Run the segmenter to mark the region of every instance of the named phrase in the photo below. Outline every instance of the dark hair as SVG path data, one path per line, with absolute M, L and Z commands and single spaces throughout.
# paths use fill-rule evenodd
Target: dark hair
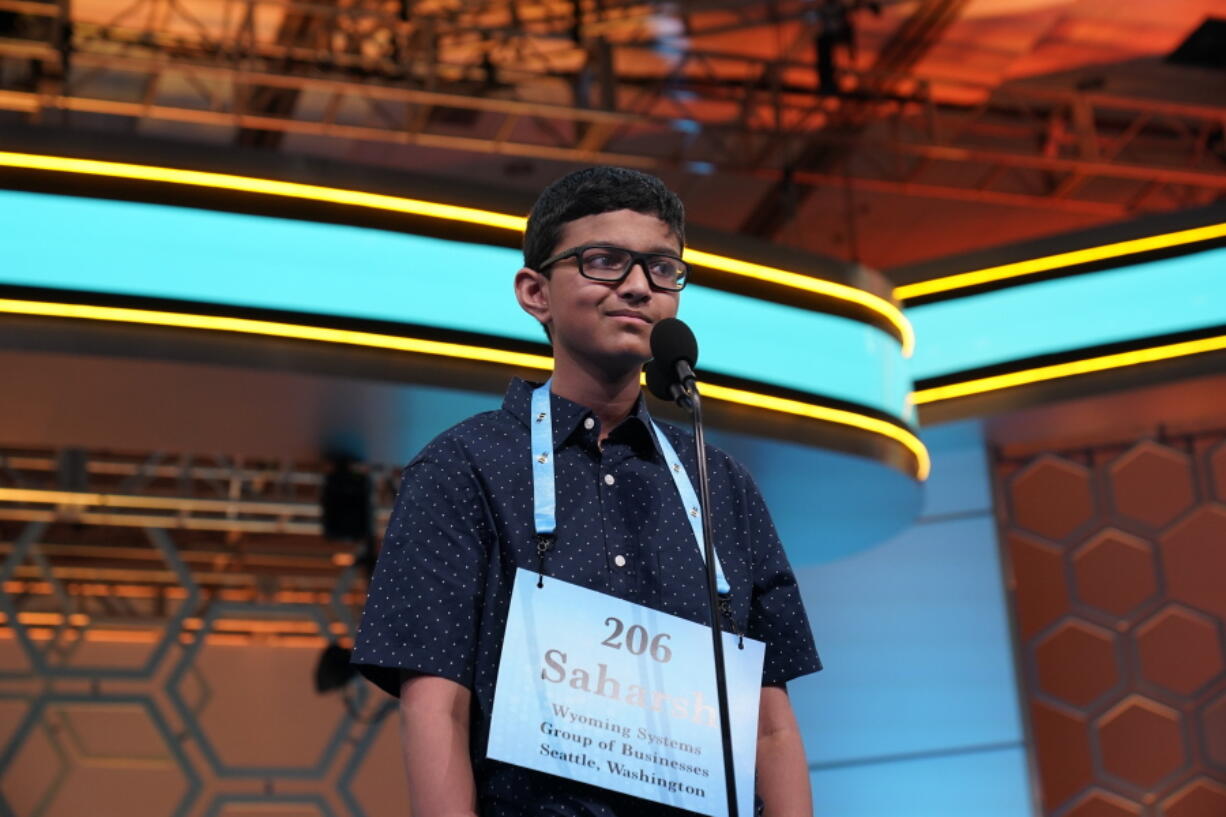
M 586 216 L 625 209 L 657 217 L 670 228 L 683 248 L 685 244 L 684 207 L 678 196 L 670 190 L 655 176 L 635 170 L 620 167 L 596 166 L 575 171 L 553 182 L 540 194 L 529 215 L 523 241 L 524 266 L 536 270 L 555 250 L 563 225 Z

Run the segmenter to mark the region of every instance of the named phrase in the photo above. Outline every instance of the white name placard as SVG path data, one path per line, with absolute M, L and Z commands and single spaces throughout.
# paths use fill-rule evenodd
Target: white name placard
M 537 574 L 520 568 L 516 576 L 500 662 L 488 744 L 489 758 L 716 817 L 728 815 L 710 629 L 684 619 L 549 577 L 537 588 Z M 764 650 L 762 642 L 723 633 L 739 814 L 752 815 L 757 724 Z

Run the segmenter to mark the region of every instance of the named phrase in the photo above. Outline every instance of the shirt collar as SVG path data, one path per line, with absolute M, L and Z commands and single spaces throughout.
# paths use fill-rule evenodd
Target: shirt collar
M 556 450 L 570 439 L 582 426 L 584 420 L 588 418 L 596 419 L 594 413 L 587 407 L 576 403 L 551 392 L 551 405 L 554 449 Z M 519 378 L 513 378 L 508 386 L 502 408 L 527 426 L 531 421 L 531 398 L 533 391 L 542 384 Z M 655 434 L 651 431 L 650 417 L 644 397 L 641 392 L 626 422 L 636 427 L 632 433 L 636 450 L 653 450 L 662 462 L 663 454 Z

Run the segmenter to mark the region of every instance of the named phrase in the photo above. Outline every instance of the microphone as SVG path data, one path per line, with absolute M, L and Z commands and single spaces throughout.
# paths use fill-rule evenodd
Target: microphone
M 698 348 L 695 336 L 685 323 L 675 318 L 667 318 L 658 322 L 653 328 L 650 339 L 652 359 L 645 368 L 648 389 L 658 398 L 686 405 L 697 381 L 693 370 L 698 358 Z
M 730 710 L 720 622 L 721 617 L 715 565 L 714 535 L 710 509 L 709 481 L 702 415 L 702 405 L 693 368 L 698 358 L 697 342 L 693 333 L 685 323 L 675 318 L 666 318 L 654 325 L 650 339 L 652 358 L 645 368 L 648 389 L 657 397 L 678 403 L 690 412 L 694 431 L 695 455 L 697 463 L 697 483 L 702 511 L 703 551 L 706 564 L 706 579 L 721 736 L 728 817 L 738 817 L 735 774 L 730 721 Z

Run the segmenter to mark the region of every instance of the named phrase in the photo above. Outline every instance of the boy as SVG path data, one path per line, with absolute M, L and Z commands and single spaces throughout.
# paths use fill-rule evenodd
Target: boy
M 540 550 L 534 524 L 530 432 L 532 385 L 516 378 L 510 385 L 501 410 L 475 416 L 437 437 L 407 466 L 356 639 L 353 660 L 371 680 L 400 698 L 403 745 L 414 817 L 677 815 L 677 809 L 486 759 L 486 743 L 514 570 L 520 567 L 702 623 L 708 622 L 704 565 L 641 395 L 639 374 L 649 357 L 652 325 L 675 314 L 690 271 L 682 259 L 685 215 L 680 200 L 655 177 L 620 168 L 590 168 L 567 175 L 546 188 L 532 209 L 524 239 L 524 267 L 514 276 L 520 306 L 543 325 L 554 349 L 554 369 L 548 392 L 554 449 L 557 532 L 550 547 Z M 768 817 L 811 814 L 807 765 L 784 683 L 821 668 L 792 573 L 756 485 L 740 465 L 715 448 L 708 451 L 715 546 L 729 581 L 732 627 L 767 644 L 759 716 L 757 787 Z M 670 426 L 661 426 L 689 474 L 696 473 L 692 436 Z

